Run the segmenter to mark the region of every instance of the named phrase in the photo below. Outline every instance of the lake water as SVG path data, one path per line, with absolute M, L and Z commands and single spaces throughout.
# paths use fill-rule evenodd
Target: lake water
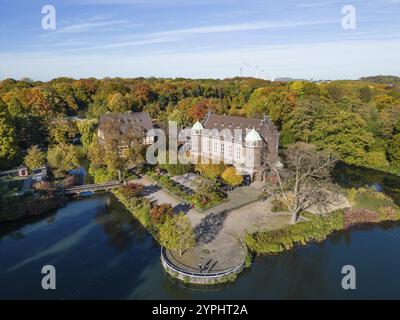
M 284 299 L 333 298 L 400 298 L 400 254 L 400 224 L 389 224 L 334 234 L 327 240 L 318 244 L 314 243 L 276 256 L 260 257 L 256 258 L 251 268 L 243 272 L 234 283 L 209 288 L 187 287 L 168 278 L 160 266 L 160 248 L 134 218 L 111 195 L 69 202 L 67 206 L 50 215 L 0 225 L 0 299 L 18 298 L 49 299 L 89 299 L 93 298 L 124 299 L 255 299 L 280 298 Z M 54 265 L 57 275 L 56 290 L 45 291 L 41 287 L 41 270 L 44 265 Z M 356 290 L 344 291 L 341 286 L 342 266 L 352 264 L 357 270 Z M 399 185 L 395 183 L 384 187 L 394 193 Z M 371 185 L 376 180 L 372 178 L 366 182 Z M 349 182 L 338 175 L 338 180 L 342 179 L 341 183 Z M 382 179 L 376 182 L 382 188 Z M 360 176 L 365 180 L 365 173 Z

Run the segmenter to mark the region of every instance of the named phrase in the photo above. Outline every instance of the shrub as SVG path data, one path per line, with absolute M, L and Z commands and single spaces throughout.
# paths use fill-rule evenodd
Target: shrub
M 215 164 L 209 163 L 205 164 L 201 163 L 202 164 L 197 164 L 195 167 L 196 171 L 198 172 L 204 177 L 213 181 L 214 181 L 223 174 L 224 170 L 226 169 L 226 165 L 222 164 Z
M 155 207 L 150 210 L 151 223 L 154 225 L 162 224 L 165 223 L 166 219 L 173 216 L 173 210 L 172 205 L 164 203 L 166 204 L 162 204 Z
M 221 178 L 222 176 L 223 181 L 229 185 L 234 187 L 240 185 L 243 181 L 243 176 L 238 174 L 235 168 L 236 167 L 230 166 L 232 167 L 229 167 L 223 172 Z
M 135 215 L 140 222 L 142 223 L 145 228 L 149 228 L 151 225 L 150 207 L 150 203 L 148 201 L 144 201 L 140 204 L 137 204 L 136 207 L 135 211 Z M 146 200 L 148 199 L 144 199 L 142 200 Z
M 344 212 L 344 227 L 345 229 L 357 224 L 368 223 L 375 223 L 380 221 L 380 219 L 379 214 L 373 211 L 364 208 L 360 209 L 345 209 Z
M 362 209 L 364 208 L 373 211 L 378 212 L 379 208 L 383 206 L 390 206 L 396 209 L 398 208 L 397 206 L 390 197 L 381 192 L 374 191 L 373 189 L 361 188 L 357 190 L 354 203 L 353 204 L 353 208 Z
M 399 220 L 400 218 L 400 212 L 397 208 L 397 210 L 391 206 L 385 205 L 378 209 L 379 216 L 381 221 L 395 220 Z
M 250 267 L 252 263 L 252 258 L 251 254 L 247 253 L 247 254 L 245 258 L 245 268 L 250 268 Z
M 120 202 L 124 204 L 127 209 L 140 221 L 143 226 L 151 232 L 155 231 L 151 229 L 152 223 L 151 225 L 150 208 L 150 203 L 148 199 L 144 198 L 135 198 L 127 199 L 121 190 L 121 188 L 113 191 L 115 195 L 119 200 Z
M 95 166 L 91 165 L 90 165 L 89 170 L 89 174 L 93 177 L 94 183 L 102 183 L 110 181 L 115 179 L 115 175 L 113 172 L 109 171 L 105 168 L 96 168 Z
M 354 203 L 356 200 L 357 193 L 357 189 L 353 188 L 347 190 L 347 196 L 350 203 Z
M 244 238 L 246 244 L 250 251 L 260 254 L 276 254 L 292 248 L 297 244 L 305 245 L 308 242 L 313 240 L 318 241 L 324 240 L 328 235 L 334 231 L 343 229 L 344 222 L 342 210 L 338 210 L 324 217 L 324 216 L 302 213 L 308 220 L 289 226 L 283 229 L 266 231 L 267 232 L 257 232 L 253 234 L 247 234 Z
M 289 249 L 298 244 L 303 245 L 310 241 L 321 241 L 334 231 L 341 230 L 357 224 L 366 223 L 374 223 L 389 220 L 400 220 L 400 210 L 390 197 L 371 189 L 359 188 L 356 192 L 352 191 L 356 203 L 352 209 L 338 210 L 326 216 L 315 215 L 303 212 L 302 215 L 308 219 L 282 229 L 256 233 L 245 235 L 244 239 L 249 250 L 258 254 L 275 254 Z
M 140 196 L 140 195 L 144 188 L 144 185 L 139 183 L 129 183 L 125 186 L 120 188 L 121 190 L 121 191 L 126 198 L 129 199 Z

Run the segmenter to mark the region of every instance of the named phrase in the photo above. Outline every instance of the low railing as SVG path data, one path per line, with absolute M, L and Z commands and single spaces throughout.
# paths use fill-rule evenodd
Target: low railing
M 162 263 L 165 269 L 169 269 L 169 271 L 179 275 L 184 278 L 188 278 L 189 277 L 192 281 L 189 282 L 197 282 L 192 280 L 195 279 L 202 280 L 198 282 L 202 282 L 206 279 L 212 280 L 215 279 L 219 279 L 229 275 L 236 274 L 240 273 L 243 269 L 245 265 L 245 260 L 243 259 L 242 263 L 235 267 L 221 271 L 217 272 L 197 273 L 187 271 L 174 265 L 168 258 L 165 252 L 166 249 L 163 246 L 161 249 L 161 257 Z
M 84 192 L 87 191 L 94 191 L 111 188 L 120 186 L 121 185 L 125 183 L 122 181 L 112 181 L 114 182 L 110 182 L 99 184 L 93 184 L 76 186 L 65 188 L 62 191 L 65 193 Z

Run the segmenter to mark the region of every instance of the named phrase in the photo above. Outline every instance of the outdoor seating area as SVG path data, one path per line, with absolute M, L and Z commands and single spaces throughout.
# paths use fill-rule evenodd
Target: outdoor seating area
M 190 195 L 194 194 L 195 190 L 196 192 L 197 187 L 195 182 L 199 177 L 197 174 L 193 173 L 187 173 L 187 174 L 179 176 L 175 176 L 170 179 L 175 183 L 179 185 L 182 190 L 183 191 Z

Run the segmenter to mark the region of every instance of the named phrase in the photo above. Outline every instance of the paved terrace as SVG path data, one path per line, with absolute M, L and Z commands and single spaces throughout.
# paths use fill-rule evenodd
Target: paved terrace
M 146 186 L 146 197 L 158 203 L 170 203 L 176 212 L 183 210 L 191 221 L 195 231 L 197 242 L 197 246 L 180 256 L 178 252 L 172 251 L 167 251 L 168 257 L 176 266 L 189 272 L 199 272 L 199 263 L 203 266 L 208 265 L 210 271 L 220 271 L 232 268 L 238 265 L 243 261 L 246 251 L 239 239 L 246 233 L 264 230 L 278 229 L 288 224 L 291 216 L 287 213 L 272 213 L 270 199 L 264 202 L 256 201 L 261 189 L 255 185 L 237 188 L 228 193 L 229 202 L 223 203 L 202 213 L 196 210 L 182 205 L 180 200 L 164 190 L 155 186 L 148 178 L 144 177 L 138 181 Z M 224 211 L 239 207 L 227 213 Z

